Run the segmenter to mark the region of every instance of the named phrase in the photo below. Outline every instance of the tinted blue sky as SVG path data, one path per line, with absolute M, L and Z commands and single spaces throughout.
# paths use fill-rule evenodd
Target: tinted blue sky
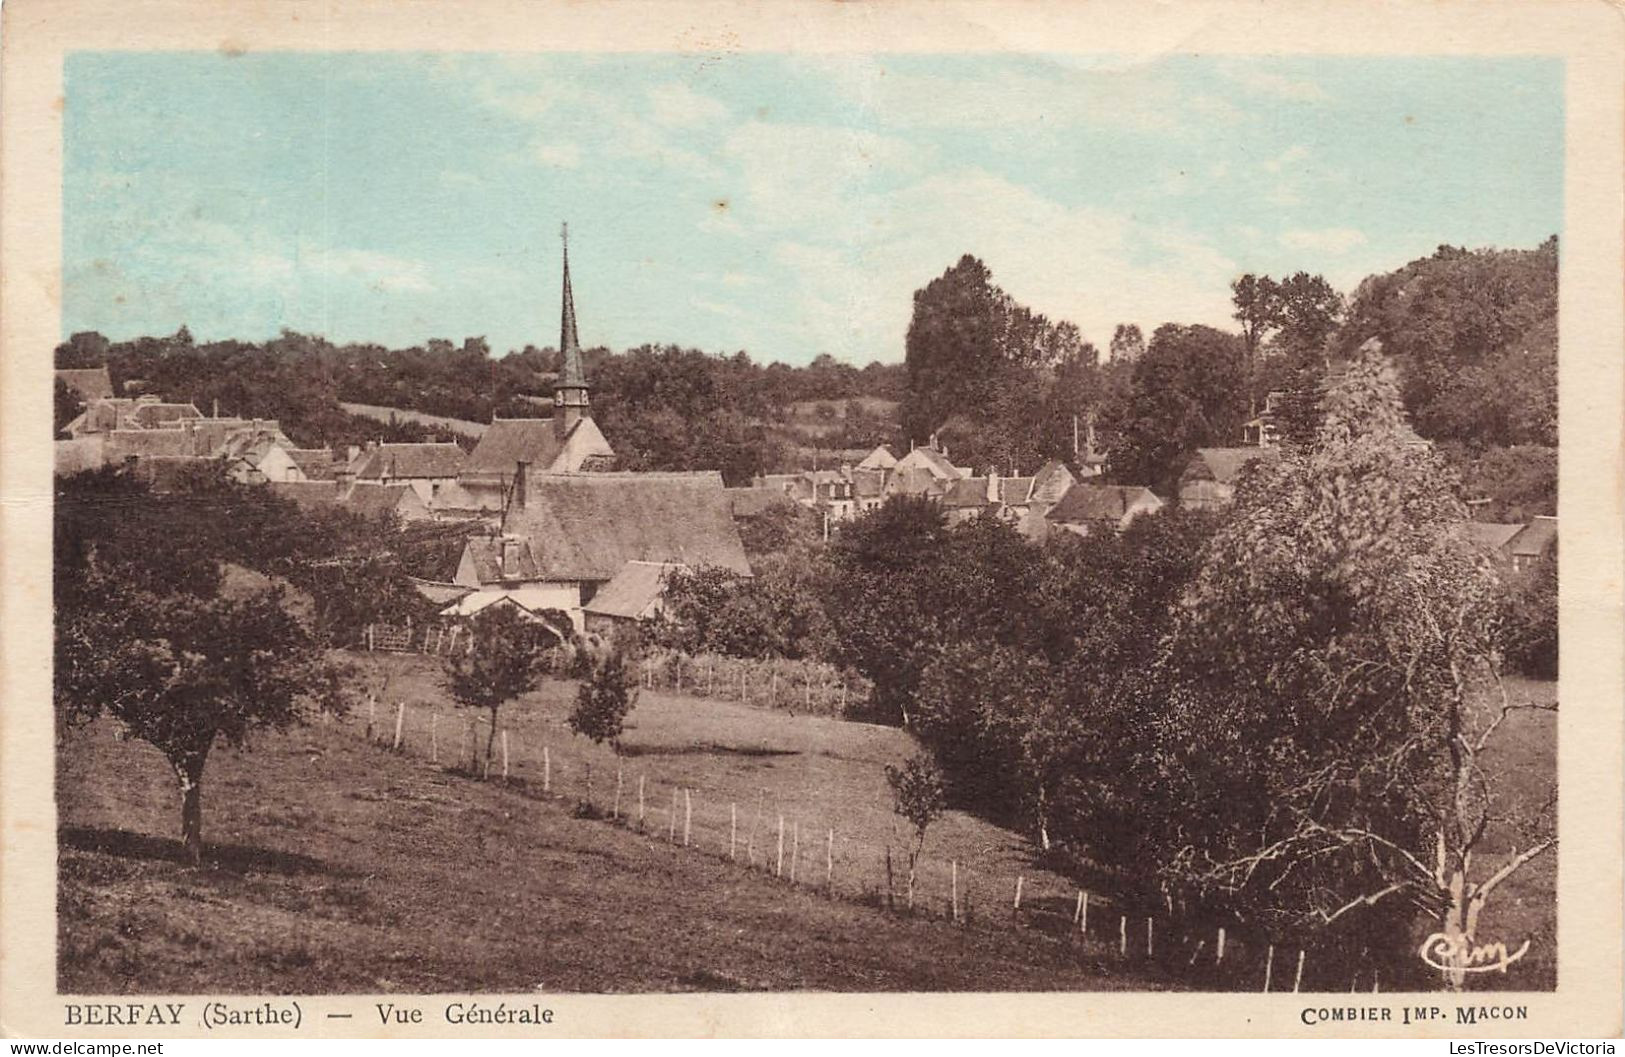
M 1154 61 L 1072 56 L 778 56 L 77 53 L 67 62 L 63 332 L 97 328 L 115 339 L 189 326 L 197 338 L 265 338 L 284 328 L 393 345 L 485 334 L 495 350 L 557 342 L 558 224 L 568 219 L 582 341 L 617 348 L 657 341 L 803 363 L 822 351 L 857 362 L 900 359 L 912 292 L 967 252 L 981 256 L 1007 291 L 1105 345 L 1116 322 L 1228 322 L 1228 282 L 1243 271 L 1320 271 L 1346 291 L 1368 273 L 1394 268 L 1442 243 L 1530 247 L 1559 230 L 1562 213 L 1562 63 L 1536 58 L 1167 58 Z

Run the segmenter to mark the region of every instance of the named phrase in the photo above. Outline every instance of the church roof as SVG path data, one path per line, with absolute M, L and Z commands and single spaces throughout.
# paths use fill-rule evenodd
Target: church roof
M 695 567 L 713 565 L 746 575 L 751 571 L 733 517 L 731 499 L 717 474 L 693 475 L 587 473 L 531 475 L 525 508 L 509 510 L 508 532 L 528 538 L 544 580 L 609 580 L 629 561 L 675 562 Z
M 496 418 L 483 434 L 464 465 L 464 474 L 514 475 L 519 461 L 527 462 L 534 471 L 544 471 L 551 467 L 564 447 L 564 442 L 555 436 L 553 419 L 549 418 Z M 572 428 L 572 432 L 581 425 L 579 421 Z

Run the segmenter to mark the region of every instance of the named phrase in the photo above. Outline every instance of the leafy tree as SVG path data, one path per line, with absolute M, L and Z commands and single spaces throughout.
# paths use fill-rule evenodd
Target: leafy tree
M 909 821 L 914 828 L 914 843 L 909 847 L 907 888 L 908 905 L 912 908 L 917 864 L 931 823 L 941 816 L 946 806 L 942 777 L 930 755 L 922 752 L 914 755 L 900 768 L 890 765 L 885 767 L 885 774 L 893 795 L 895 813 Z
M 492 606 L 475 616 L 466 648 L 456 650 L 445 658 L 442 676 L 444 685 L 459 706 L 488 709 L 490 721 L 485 757 L 487 770 L 493 757 L 499 710 L 505 704 L 535 689 L 544 675 L 541 652 L 555 637 L 510 606 Z
M 586 737 L 598 744 L 608 742 L 615 753 L 619 755 L 625 719 L 637 702 L 638 690 L 629 657 L 630 649 L 618 642 L 602 652 L 593 662 L 590 674 L 579 687 L 576 703 L 568 721 L 572 732 Z
M 240 749 L 255 730 L 280 729 L 304 722 L 312 703 L 337 710 L 345 708 L 335 680 L 276 590 L 241 599 L 205 598 L 182 592 L 158 594 L 121 583 L 95 570 L 85 580 L 75 606 L 57 615 L 54 695 L 58 707 L 76 724 L 105 712 L 117 718 L 132 735 L 157 747 L 173 769 L 180 784 L 182 844 L 194 866 L 203 859 L 202 780 L 209 753 L 219 739 Z
M 1461 495 L 1471 505 L 1475 519 L 1488 522 L 1523 523 L 1537 516 L 1555 516 L 1557 496 L 1557 448 L 1531 445 L 1493 446 L 1477 449 L 1460 442 L 1445 442 L 1438 446 L 1441 455 L 1461 481 Z
M 653 630 L 656 637 L 665 645 L 691 653 L 710 651 L 738 657 L 803 659 L 826 657 L 833 652 L 832 630 L 821 599 L 821 580 L 825 567 L 821 556 L 806 552 L 771 555 L 757 560 L 754 577 L 744 577 L 716 567 L 671 571 L 666 586 L 666 621 Z
M 1502 619 L 1502 642 L 1507 661 L 1514 669 L 1529 677 L 1539 679 L 1556 679 L 1558 674 L 1558 561 L 1554 558 L 1539 564 L 1515 578 L 1504 604 Z
M 1070 322 L 1053 322 L 1016 302 L 993 282 L 986 264 L 967 254 L 953 267 L 915 293 L 913 313 L 905 344 L 907 390 L 902 409 L 904 434 L 919 441 L 939 432 L 950 438 L 959 457 L 978 467 L 1032 466 L 1043 457 L 1065 451 L 1072 410 L 1046 414 L 1046 404 L 1058 370 L 1098 367 L 1099 354 Z
M 64 429 L 85 410 L 85 404 L 78 394 L 73 390 L 60 378 L 56 378 L 54 383 L 53 404 L 53 436 L 59 437 L 65 436 Z
M 105 712 L 164 754 L 180 782 L 183 848 L 194 864 L 202 859 L 202 779 L 208 756 L 218 740 L 242 748 L 256 730 L 276 730 L 304 722 L 312 708 L 344 709 L 340 670 L 325 659 L 296 615 L 289 591 L 232 589 L 223 575 L 224 562 L 245 559 L 267 572 L 272 563 L 265 547 L 255 545 L 264 522 L 231 506 L 229 490 L 196 496 L 154 497 L 141 483 L 117 471 L 105 470 L 59 480 L 54 525 L 55 705 L 70 723 L 83 723 Z
M 1342 298 L 1322 276 L 1299 272 L 1279 282 L 1277 289 L 1279 341 L 1285 350 L 1303 353 L 1323 353 L 1326 345 L 1337 329 L 1344 312 Z
M 946 649 L 959 642 L 1018 643 L 1034 636 L 1029 610 L 1021 602 L 1037 591 L 1038 554 L 1012 527 L 994 518 L 979 518 L 948 530 L 939 505 L 927 499 L 899 496 L 844 527 L 831 546 L 825 608 L 835 629 L 839 659 L 872 680 L 878 719 L 908 724 L 922 673 Z
M 1126 483 L 1145 484 L 1160 495 L 1169 496 L 1189 454 L 1201 446 L 1226 446 L 1239 443 L 1247 406 L 1244 346 L 1237 336 L 1203 326 L 1179 326 L 1171 324 L 1158 327 L 1144 356 L 1134 363 L 1128 402 L 1118 426 L 1119 440 L 1111 454 L 1114 477 Z
M 1400 369 L 1404 401 L 1418 431 L 1427 438 L 1457 440 L 1473 445 L 1556 445 L 1556 404 L 1558 245 L 1555 236 L 1533 250 L 1468 250 L 1447 246 L 1392 273 L 1370 277 L 1360 284 L 1351 301 L 1348 323 L 1337 343 L 1349 351 L 1372 337 L 1379 338 Z
M 1135 324 L 1119 324 L 1115 329 L 1109 347 L 1111 362 L 1130 363 L 1139 358 L 1145 351 L 1145 340 L 1140 327 Z
M 1436 921 L 1449 985 L 1459 987 L 1482 907 L 1508 876 L 1556 843 L 1548 804 L 1522 813 L 1500 793 L 1486 753 L 1509 711 L 1534 705 L 1509 700 L 1496 671 L 1499 586 L 1492 566 L 1458 534 L 1464 514 L 1432 452 L 1406 443 L 1396 380 L 1379 355 L 1367 352 L 1330 391 L 1316 445 L 1263 465 L 1239 487 L 1233 515 L 1214 537 L 1169 644 L 1167 667 L 1175 676 L 1161 691 L 1158 773 L 1174 788 L 1163 860 L 1169 875 L 1199 897 L 1296 926 L 1331 927 L 1363 914 L 1366 928 L 1403 929 L 1414 909 Z M 1484 835 L 1492 818 L 1511 824 L 1522 845 L 1486 873 Z
M 1257 276 L 1249 273 L 1240 277 L 1232 283 L 1232 302 L 1235 310 L 1234 317 L 1241 325 L 1249 367 L 1256 359 L 1258 353 L 1266 338 L 1282 324 L 1281 294 L 1278 284 L 1268 276 Z

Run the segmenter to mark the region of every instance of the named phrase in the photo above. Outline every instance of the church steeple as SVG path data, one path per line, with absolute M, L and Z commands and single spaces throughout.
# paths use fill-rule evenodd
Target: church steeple
M 588 387 L 582 365 L 568 261 L 568 224 L 560 230 L 563 241 L 563 269 L 560 349 L 561 355 L 560 372 L 554 388 L 554 433 L 561 441 L 581 418 L 590 416 Z

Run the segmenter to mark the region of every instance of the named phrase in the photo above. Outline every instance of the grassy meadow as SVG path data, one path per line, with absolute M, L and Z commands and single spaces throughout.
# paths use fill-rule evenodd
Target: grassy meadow
M 1131 926 L 1096 892 L 1086 936 L 1075 933 L 1076 886 L 1041 867 L 1024 837 L 979 818 L 952 811 L 930 827 L 914 884 L 914 913 L 887 913 L 887 849 L 892 857 L 891 902 L 906 907 L 908 826 L 893 813 L 883 768 L 913 754 L 912 737 L 892 728 L 643 689 L 618 755 L 568 732 L 575 683 L 556 680 L 501 710 L 509 777 L 499 738 L 489 781 L 467 774 L 484 770 L 485 715 L 454 707 L 440 687 L 433 659 L 384 653 L 357 656 L 359 683 L 377 697 L 345 718 L 259 739 L 249 753 L 216 750 L 205 784 L 205 832 L 213 861 L 197 870 L 179 864 L 175 783 L 157 751 L 118 737 L 111 722 L 65 734 L 60 756 L 59 986 L 70 992 L 255 991 L 525 991 L 1150 989 L 1177 979 L 1145 959 L 1143 922 L 1134 919 L 1127 958 L 1118 952 Z M 1509 976 L 1474 980 L 1474 987 L 1550 988 L 1555 975 L 1555 857 L 1546 855 L 1506 884 L 1482 919 L 1485 937 L 1533 941 L 1528 958 Z M 1555 763 L 1553 715 L 1520 711 L 1500 732 L 1517 802 L 1540 796 Z M 1226 987 L 1261 975 L 1261 955 L 1233 937 Z M 1198 938 L 1170 935 L 1157 939 L 1159 957 L 1182 963 Z M 1347 989 L 1347 979 L 1319 977 L 1312 962 L 1304 989 Z M 1483 862 L 1510 849 L 1512 835 L 1492 830 Z M 1514 699 L 1550 698 L 1551 684 L 1518 683 Z M 948 922 L 955 881 L 966 929 Z M 1012 907 L 1019 876 L 1023 908 Z M 391 750 L 401 716 L 401 750 Z
M 578 816 L 588 760 L 594 762 L 594 803 L 612 810 L 614 767 L 608 750 L 592 754 L 562 729 L 571 684 L 552 683 L 508 713 L 512 782 L 476 780 L 453 771 L 467 738 L 466 716 L 443 701 L 422 658 L 378 655 L 368 660 L 394 671 L 385 699 L 418 706 L 399 755 L 365 738 L 366 713 L 258 739 L 250 752 L 215 751 L 205 781 L 206 866 L 196 870 L 179 863 L 175 782 L 156 749 L 121 737 L 109 721 L 64 734 L 59 757 L 59 988 L 70 993 L 571 991 L 892 990 L 1105 990 L 1165 987 L 1154 968 L 1112 962 L 1107 944 L 1082 944 L 1042 928 L 958 928 L 927 911 L 922 876 L 919 914 L 889 914 L 861 899 L 861 885 L 884 884 L 883 861 L 860 881 L 859 861 L 890 833 L 886 793 L 879 767 L 908 748 L 901 732 L 645 693 L 628 739 L 625 775 L 646 774 L 646 829 Z M 837 900 L 821 892 L 827 846 L 802 822 L 798 879 L 775 877 L 777 812 L 792 806 L 851 828 L 836 843 Z M 981 854 L 990 904 L 995 869 L 1023 862 L 1019 838 L 971 819 L 951 818 L 928 841 Z M 750 845 L 755 868 L 745 865 L 747 835 L 741 821 L 736 862 L 727 859 L 724 790 L 770 803 Z M 670 791 L 679 780 L 696 785 L 689 849 L 670 842 Z M 553 796 L 541 795 L 540 747 L 549 744 Z M 435 729 L 440 765 L 429 761 L 429 706 L 441 711 Z M 622 807 L 636 809 L 630 780 Z

